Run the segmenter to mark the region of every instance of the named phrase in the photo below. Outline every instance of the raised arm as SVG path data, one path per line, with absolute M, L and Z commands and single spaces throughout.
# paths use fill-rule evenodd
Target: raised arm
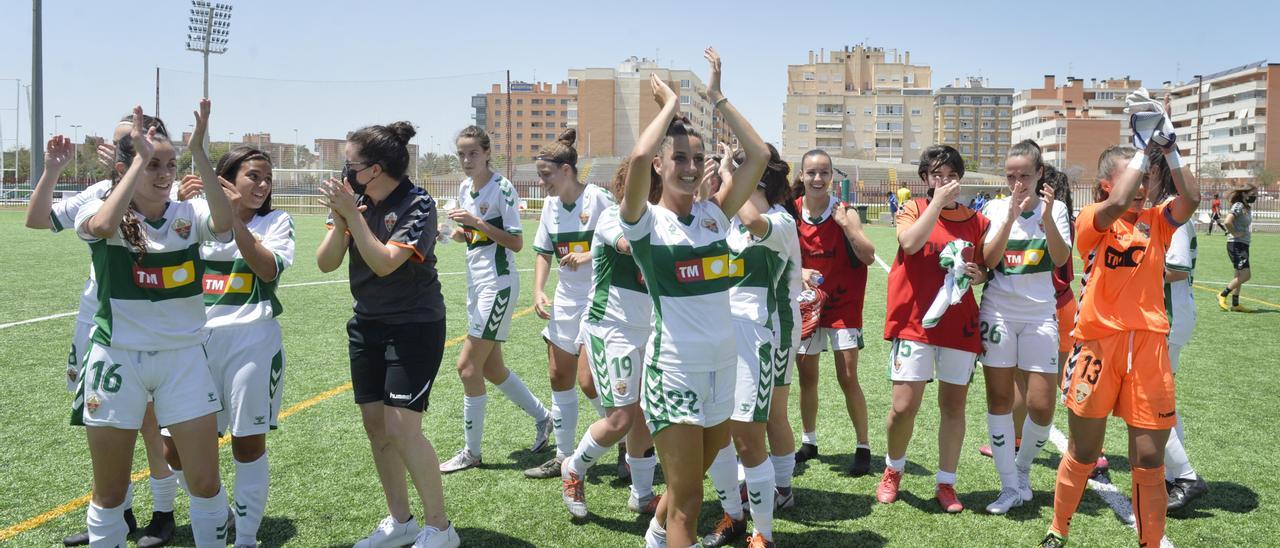
M 200 175 L 210 211 L 210 227 L 214 233 L 225 233 L 232 230 L 232 215 L 231 206 L 207 153 L 204 149 L 204 140 L 207 133 L 211 102 L 207 97 L 200 101 L 198 110 L 194 112 L 195 124 L 189 142 L 193 160 Z
M 708 87 L 708 98 L 720 113 L 745 154 L 744 162 L 736 169 L 736 184 L 723 183 L 720 191 L 710 199 L 719 205 L 726 217 L 733 217 L 748 199 L 760 180 L 770 158 L 770 153 L 764 141 L 754 129 L 722 93 L 720 83 L 722 71 L 721 60 L 714 48 L 708 47 L 703 54 L 710 64 L 710 77 Z
M 910 255 L 915 253 L 922 249 L 938 219 L 943 208 L 956 200 L 961 190 L 960 182 L 956 180 L 936 187 L 933 198 L 929 202 L 925 210 L 918 213 L 918 218 L 913 219 L 908 223 L 899 222 L 897 229 L 897 238 L 902 251 Z M 899 206 L 905 210 L 908 205 L 904 203 Z
M 1148 167 L 1148 162 L 1145 154 L 1139 151 L 1124 169 L 1112 179 L 1112 188 L 1107 199 L 1096 210 L 1093 222 L 1096 230 L 1105 231 L 1131 207 L 1134 198 Z
M 1003 259 L 1013 224 L 1021 213 L 1025 203 L 1031 200 L 1027 186 L 1021 181 L 1015 181 L 1011 196 L 1006 204 L 1006 210 L 998 226 L 993 225 L 987 229 L 996 231 L 991 236 L 983 245 L 983 261 L 987 268 L 995 268 Z M 1048 215 L 1050 210 L 1046 209 L 1044 215 Z M 992 219 L 993 223 L 997 220 Z
M 131 131 L 131 137 L 137 153 L 126 172 L 105 199 L 103 204 L 86 223 L 84 232 L 93 237 L 103 239 L 113 236 L 127 212 L 132 199 L 139 173 L 150 161 L 154 153 L 155 147 L 154 139 L 155 128 L 144 130 L 142 106 L 134 106 L 134 121 Z
M 1046 184 L 1041 189 L 1041 199 L 1044 207 L 1041 220 L 1046 236 L 1048 251 L 1055 267 L 1061 267 L 1070 259 L 1071 249 L 1071 244 L 1068 240 L 1069 229 L 1064 233 L 1063 227 L 1068 221 L 1068 216 L 1066 210 L 1066 204 L 1055 200 L 1055 192 L 1050 185 Z M 1057 211 L 1062 211 L 1061 220 L 1065 222 L 1060 226 Z M 1061 204 L 1060 209 L 1055 209 L 1056 204 Z
M 875 252 L 875 246 L 866 235 L 863 229 L 860 218 L 842 203 L 836 203 L 832 209 L 832 218 L 843 230 L 845 237 L 859 262 L 863 264 L 870 264 L 874 262 Z
M 634 223 L 639 220 L 646 206 L 650 189 L 653 157 L 658 153 L 667 130 L 678 111 L 679 98 L 673 90 L 655 74 L 651 74 L 650 79 L 651 90 L 661 110 L 639 136 L 627 160 L 629 167 L 626 185 L 620 208 L 620 219 L 627 223 Z
M 26 212 L 25 226 L 34 229 L 47 229 L 52 228 L 51 214 L 52 210 L 52 195 L 61 173 L 72 159 L 75 145 L 63 136 L 57 135 L 49 140 L 46 146 L 44 170 L 30 197 Z
M 1200 189 L 1197 178 L 1189 170 L 1182 167 L 1180 156 L 1175 146 L 1162 149 L 1166 160 L 1170 167 L 1171 175 L 1178 193 L 1168 208 L 1173 219 L 1184 224 L 1192 218 L 1200 203 Z

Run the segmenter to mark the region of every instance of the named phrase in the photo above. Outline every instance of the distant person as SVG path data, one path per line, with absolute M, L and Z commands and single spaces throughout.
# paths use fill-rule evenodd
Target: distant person
M 1230 233 L 1222 223 L 1220 194 L 1215 193 L 1211 205 L 1211 211 L 1209 224 L 1207 234 L 1212 234 L 1212 228 L 1216 225 L 1225 233 Z
M 1257 186 L 1247 185 L 1233 190 L 1229 195 L 1231 206 L 1225 220 L 1227 227 L 1227 252 L 1235 272 L 1235 276 L 1218 296 L 1219 305 L 1224 310 L 1240 312 L 1251 311 L 1239 304 L 1239 296 L 1242 285 L 1251 278 L 1249 255 L 1252 227 L 1252 204 L 1257 200 Z M 1228 307 L 1226 297 L 1231 294 L 1231 306 Z
M 890 223 L 892 227 L 895 223 L 895 221 L 899 207 L 899 202 L 894 192 L 890 191 L 886 193 L 886 200 L 887 200 L 890 213 Z
M 897 202 L 900 204 L 905 204 L 912 199 L 912 194 L 910 190 L 906 187 L 905 183 L 900 183 L 900 187 L 896 190 L 897 198 Z

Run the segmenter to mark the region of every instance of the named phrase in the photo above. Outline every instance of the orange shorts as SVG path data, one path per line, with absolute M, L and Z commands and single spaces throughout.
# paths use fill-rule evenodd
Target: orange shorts
M 1072 334 L 1075 327 L 1075 318 L 1078 306 L 1077 301 L 1073 298 L 1068 300 L 1065 304 L 1057 308 L 1057 319 L 1059 335 L 1059 342 L 1058 353 L 1064 353 L 1071 352 L 1074 346 L 1075 340 Z
M 1176 423 L 1175 385 L 1168 354 L 1167 335 L 1148 331 L 1126 331 L 1095 340 L 1079 341 L 1068 363 L 1064 383 L 1064 397 L 1068 408 L 1078 416 L 1086 418 L 1106 418 L 1110 413 L 1122 419 L 1131 427 L 1156 430 L 1173 428 Z

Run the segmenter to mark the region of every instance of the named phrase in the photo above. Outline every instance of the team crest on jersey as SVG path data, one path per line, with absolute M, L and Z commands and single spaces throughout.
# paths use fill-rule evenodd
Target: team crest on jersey
M 629 387 L 627 382 L 624 380 L 619 380 L 615 382 L 614 391 L 617 395 L 622 396 L 626 395 Z
M 398 219 L 397 214 L 393 211 L 388 213 L 384 218 L 384 225 L 387 231 L 391 231 L 394 227 Z
M 1144 222 L 1140 222 L 1135 225 L 1135 229 L 1140 232 L 1146 237 L 1149 238 L 1150 236 L 1150 225 Z
M 1075 399 L 1078 404 L 1081 403 L 1091 395 L 1091 387 L 1086 383 L 1082 382 L 1076 384 L 1075 391 Z
M 579 216 L 579 218 L 582 224 L 586 224 L 589 222 L 590 216 L 589 212 L 585 211 L 583 211 Z
M 704 218 L 701 223 L 702 227 L 713 232 L 714 233 L 718 233 L 718 224 L 715 219 L 708 218 Z
M 90 395 L 86 400 L 85 405 L 87 411 L 91 414 L 95 412 L 100 408 L 101 402 L 97 395 Z
M 191 232 L 191 223 L 184 218 L 179 218 L 174 221 L 172 226 L 174 231 L 183 239 L 188 239 Z
M 477 208 L 481 215 L 486 215 L 489 208 L 489 204 L 487 203 L 482 203 L 477 206 Z

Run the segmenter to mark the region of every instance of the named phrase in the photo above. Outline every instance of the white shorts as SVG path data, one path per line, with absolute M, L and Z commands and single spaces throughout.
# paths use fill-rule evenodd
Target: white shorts
M 743 422 L 768 422 L 771 400 L 774 384 L 774 339 L 774 332 L 770 329 L 750 322 L 733 320 L 736 332 L 737 356 L 732 420 Z
M 619 408 L 638 403 L 640 399 L 643 363 L 643 349 L 648 340 L 649 333 L 643 330 L 622 328 L 614 325 L 593 324 L 581 323 L 583 337 L 588 351 L 588 360 L 601 404 L 607 408 Z
M 733 410 L 735 376 L 737 368 L 735 363 L 710 372 L 685 372 L 661 369 L 651 365 L 645 365 L 642 386 L 644 397 L 640 403 L 650 432 L 654 434 L 673 424 L 682 424 L 709 427 L 715 426 L 729 419 Z
M 275 320 L 228 326 L 213 329 L 205 346 L 209 357 L 209 368 L 218 388 L 218 394 L 224 403 L 223 408 L 217 415 L 217 427 L 220 434 L 229 432 L 236 437 L 264 434 L 277 427 L 284 385 L 284 358 L 280 326 Z
M 984 367 L 1005 368 L 1016 367 L 1022 371 L 1053 374 L 1058 373 L 1058 326 L 1056 317 L 1051 317 L 1037 323 L 1029 322 L 1009 322 L 986 316 L 980 316 L 980 331 L 985 352 L 979 357 Z
M 519 294 L 519 283 L 513 282 L 508 286 L 500 286 L 489 284 L 478 286 L 468 285 L 468 335 L 475 338 L 501 342 L 506 340 L 512 321 Z
M 1167 345 L 1169 350 L 1171 372 L 1176 375 L 1179 364 L 1181 351 L 1185 345 L 1181 344 L 1175 344 L 1171 343 Z
M 86 322 L 76 321 L 72 344 L 66 362 L 66 367 L 64 375 L 67 382 L 67 391 L 73 394 L 77 391 L 79 377 L 84 364 L 84 359 L 90 345 L 90 337 L 94 324 Z
M 780 344 L 775 344 L 773 363 L 774 371 L 773 375 L 774 387 L 779 387 L 790 386 L 795 366 L 794 361 L 796 354 L 796 346 L 790 346 L 786 348 L 782 348 Z
M 861 328 L 825 328 L 819 327 L 809 339 L 805 339 L 800 342 L 796 352 L 801 355 L 817 355 L 829 348 L 834 351 L 865 348 Z
M 161 427 L 172 425 L 218 412 L 222 407 L 217 388 L 210 374 L 203 345 L 196 345 L 179 349 L 153 352 L 113 349 L 92 343 L 88 351 L 73 407 L 72 424 L 135 430 L 141 427 L 149 396 L 153 397 L 155 414 Z
M 547 325 L 542 332 L 542 337 L 549 343 L 574 356 L 579 355 L 579 344 L 584 342 L 579 338 L 584 313 L 589 303 L 567 303 L 561 306 L 560 301 L 554 301 L 551 308 L 550 317 Z
M 935 378 L 943 382 L 958 385 L 966 385 L 970 383 L 975 365 L 976 353 L 936 346 L 909 340 L 895 339 L 891 345 L 889 369 L 891 380 L 904 382 L 929 381 Z

